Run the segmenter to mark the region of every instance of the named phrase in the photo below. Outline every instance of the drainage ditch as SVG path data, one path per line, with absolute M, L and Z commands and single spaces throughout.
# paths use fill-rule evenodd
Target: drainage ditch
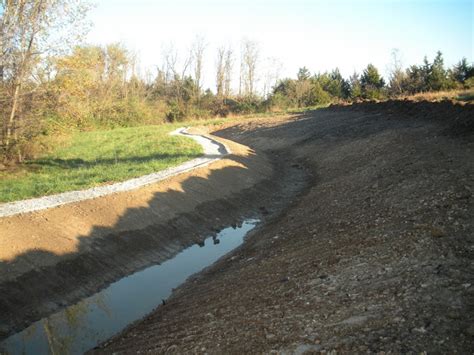
M 171 294 L 173 289 L 177 287 L 193 274 L 212 264 L 221 257 L 242 244 L 245 235 L 254 228 L 259 221 L 255 219 L 245 220 L 241 225 L 224 229 L 216 235 L 183 250 L 171 259 L 158 265 L 154 265 L 121 279 L 99 292 L 34 323 L 24 330 L 9 337 L 0 344 L 0 351 L 9 354 L 65 354 L 80 354 L 90 349 L 119 332 L 131 323 L 143 317 L 165 301 Z

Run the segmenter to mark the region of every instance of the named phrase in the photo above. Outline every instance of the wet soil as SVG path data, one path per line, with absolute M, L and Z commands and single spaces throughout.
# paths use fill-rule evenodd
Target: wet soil
M 270 159 L 276 168 L 274 178 L 292 181 L 288 171 L 303 171 L 310 184 L 292 204 L 277 190 L 264 184 L 259 186 L 287 207 L 246 240 L 238 250 L 191 279 L 175 291 L 168 302 L 118 336 L 94 349 L 94 353 L 279 353 L 369 353 L 471 353 L 474 348 L 474 124 L 474 107 L 470 105 L 405 101 L 334 107 L 291 118 L 267 118 L 249 121 L 223 128 L 216 134 L 246 145 Z M 227 207 L 230 212 L 238 203 Z

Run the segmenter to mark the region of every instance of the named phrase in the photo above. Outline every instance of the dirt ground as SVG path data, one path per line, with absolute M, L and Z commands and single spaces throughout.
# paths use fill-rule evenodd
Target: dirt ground
M 474 346 L 474 110 L 471 104 L 407 102 L 368 103 L 345 107 L 333 107 L 290 118 L 264 118 L 221 128 L 216 134 L 250 147 L 260 156 L 270 161 L 281 174 L 290 168 L 302 171 L 310 183 L 293 201 L 287 200 L 287 208 L 271 210 L 265 223 L 250 235 L 242 247 L 191 279 L 175 291 L 166 304 L 92 352 L 99 353 L 282 353 L 402 353 L 472 353 Z M 283 200 L 276 190 L 272 200 Z

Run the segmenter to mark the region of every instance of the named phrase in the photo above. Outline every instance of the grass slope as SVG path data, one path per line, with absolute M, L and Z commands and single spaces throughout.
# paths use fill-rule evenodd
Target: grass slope
M 104 131 L 82 132 L 74 134 L 67 142 L 60 145 L 50 154 L 40 159 L 28 162 L 22 170 L 14 172 L 0 172 L 0 202 L 7 202 L 96 186 L 106 183 L 120 181 L 158 171 L 173 166 L 202 155 L 202 147 L 189 138 L 167 135 L 171 131 L 175 129 L 180 125 L 166 125 L 123 128 Z

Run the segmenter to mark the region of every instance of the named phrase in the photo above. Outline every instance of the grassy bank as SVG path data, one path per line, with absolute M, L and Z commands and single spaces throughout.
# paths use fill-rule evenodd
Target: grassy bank
M 430 92 L 420 93 L 412 95 L 404 95 L 399 98 L 401 99 L 407 99 L 413 101 L 436 101 L 449 100 L 467 102 L 472 102 L 474 99 L 474 89 L 464 89 L 462 90 L 452 90 L 446 91 Z
M 96 186 L 106 183 L 121 181 L 168 168 L 202 155 L 202 149 L 197 143 L 190 139 L 178 136 L 169 136 L 169 132 L 177 128 L 178 124 L 165 124 L 167 125 L 123 128 L 105 131 L 79 132 L 74 134 L 58 144 L 52 152 L 40 159 L 29 161 L 16 171 L 8 171 L 0 172 L 0 202 L 7 202 Z

